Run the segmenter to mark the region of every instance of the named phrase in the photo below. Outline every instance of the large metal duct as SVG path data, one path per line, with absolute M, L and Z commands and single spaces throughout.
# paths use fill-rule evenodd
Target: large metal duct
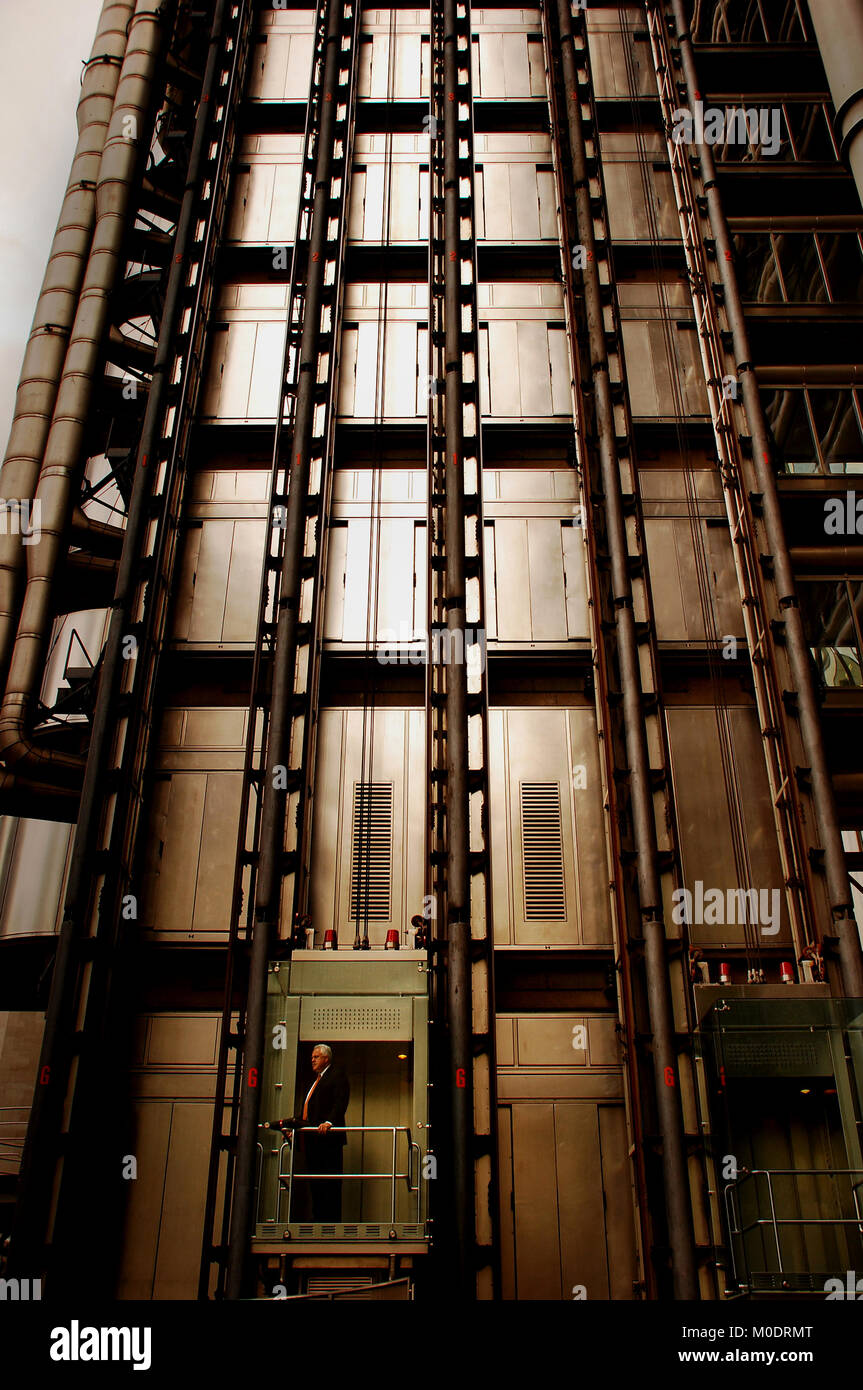
M 836 128 L 843 155 L 848 161 L 863 204 L 863 0 L 809 0 L 809 8 L 826 74 L 836 110 Z
M 63 367 L 68 333 L 74 319 L 96 214 L 96 188 L 106 136 L 114 106 L 134 0 L 105 0 L 89 61 L 85 67 L 77 113 L 79 136 L 63 203 L 22 366 L 8 446 L 0 478 L 0 498 L 30 500 L 36 487 Z M 0 533 L 0 683 L 5 679 L 16 627 L 24 562 L 20 536 Z
M 96 226 L 35 496 L 41 502 L 41 540 L 29 547 L 27 584 L 0 714 L 0 753 L 8 767 L 27 768 L 36 776 L 57 775 L 62 782 L 81 775 L 84 761 L 74 756 L 32 746 L 27 734 L 27 716 L 37 692 L 52 615 L 51 597 L 57 566 L 62 558 L 87 418 L 91 407 L 95 374 L 109 316 L 109 299 L 116 280 L 128 217 L 131 186 L 138 166 L 162 35 L 164 6 L 153 6 L 153 0 L 139 0 L 131 23 L 110 124 L 104 147 L 95 198 Z

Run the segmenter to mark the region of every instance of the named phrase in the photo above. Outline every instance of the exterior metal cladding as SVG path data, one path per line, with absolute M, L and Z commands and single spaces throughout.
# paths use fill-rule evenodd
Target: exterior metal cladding
M 863 389 L 858 361 L 863 275 L 860 0 L 553 0 L 516 4 L 141 0 L 104 4 L 78 107 L 79 140 L 22 368 L 0 499 L 0 1290 L 85 1288 L 99 1301 L 717 1302 L 825 1299 L 863 1266 L 863 743 Z

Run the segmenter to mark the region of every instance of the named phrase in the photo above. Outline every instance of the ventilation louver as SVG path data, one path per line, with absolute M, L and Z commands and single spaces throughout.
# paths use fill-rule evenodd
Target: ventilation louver
M 520 784 L 524 894 L 524 921 L 566 921 L 566 908 L 560 794 L 559 783 L 531 783 Z
M 385 922 L 391 919 L 393 785 L 389 783 L 355 783 L 354 792 L 351 861 L 350 916 L 353 922 Z

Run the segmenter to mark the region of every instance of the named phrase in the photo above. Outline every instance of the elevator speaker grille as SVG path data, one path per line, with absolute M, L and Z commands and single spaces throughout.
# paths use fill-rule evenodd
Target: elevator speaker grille
M 524 915 L 526 921 L 566 921 L 566 906 L 559 783 L 520 783 L 524 888 Z
M 300 1036 L 303 1041 L 318 1040 L 335 1041 L 369 1039 L 379 1039 L 405 1041 L 410 1039 L 412 1034 L 412 999 L 368 997 L 359 1002 L 347 1001 L 333 996 L 317 997 L 303 1001 L 301 1016 Z
M 350 916 L 353 922 L 378 921 L 385 922 L 391 919 L 393 785 L 389 783 L 355 783 L 354 791 L 351 861 Z

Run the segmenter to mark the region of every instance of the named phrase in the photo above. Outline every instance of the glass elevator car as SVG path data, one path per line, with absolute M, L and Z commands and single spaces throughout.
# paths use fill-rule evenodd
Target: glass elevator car
M 730 991 L 714 1003 L 705 1018 L 701 1038 L 715 1124 L 714 1157 L 730 1255 L 727 1277 L 729 1293 L 824 1297 L 836 1277 L 844 1287 L 847 1272 L 863 1268 L 863 1152 L 861 1148 L 861 1117 L 863 1113 L 863 1001 L 817 997 L 823 986 L 810 986 L 811 998 L 747 1000 Z
M 435 1176 L 436 1160 L 429 1151 L 428 1108 L 428 957 L 424 951 L 402 950 L 397 953 L 352 953 L 346 958 L 325 950 L 298 951 L 290 961 L 270 963 L 267 1023 L 268 1049 L 261 1101 L 261 1121 L 302 1116 L 304 1100 L 314 1079 L 310 1058 L 316 1042 L 332 1046 L 334 1064 L 347 1075 L 350 1086 L 341 1187 L 341 1221 L 324 1223 L 312 1220 L 309 1189 L 313 1170 L 305 1161 L 301 1134 L 260 1129 L 254 1249 L 263 1290 L 280 1285 L 289 1295 L 313 1293 L 321 1281 L 348 1289 L 356 1284 L 409 1282 L 415 1259 L 426 1251 L 427 1182 Z

